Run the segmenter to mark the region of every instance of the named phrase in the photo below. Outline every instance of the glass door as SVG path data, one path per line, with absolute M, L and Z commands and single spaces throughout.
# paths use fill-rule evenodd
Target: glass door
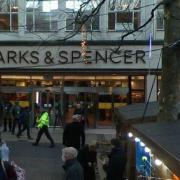
M 61 99 L 61 93 L 57 92 L 55 92 L 54 95 L 54 127 L 61 126 L 65 125 L 64 124 L 63 121 L 64 123 L 63 112 L 63 106 L 62 102 L 63 103 Z
M 34 126 L 36 122 L 36 121 L 40 114 L 43 109 L 45 109 L 48 111 L 50 120 L 49 121 L 49 125 L 52 126 L 56 127 L 57 126 L 62 126 L 63 124 L 62 106 L 61 97 L 61 92 L 54 90 L 56 89 L 50 90 L 36 89 L 35 92 L 35 96 L 34 113 Z
M 50 126 L 54 126 L 55 123 L 54 118 L 55 120 L 54 113 L 55 115 L 54 110 L 54 93 L 50 92 L 52 91 L 46 90 L 41 92 L 40 93 L 40 100 L 39 98 L 40 102 L 39 100 L 40 111 L 44 109 L 46 109 L 48 111 L 49 115 L 49 124 Z
M 66 91 L 64 95 L 64 103 L 63 107 L 65 116 L 65 122 L 67 123 L 72 122 L 72 117 L 75 112 L 75 110 L 79 108 L 83 115 L 83 119 L 85 124 L 85 127 L 90 128 L 91 128 L 95 127 L 96 123 L 97 115 L 96 109 L 97 111 L 97 104 L 96 100 L 97 98 L 95 93 L 89 92 L 82 92 L 82 89 L 86 89 L 81 87 L 82 88 L 76 88 L 76 90 L 70 92 Z

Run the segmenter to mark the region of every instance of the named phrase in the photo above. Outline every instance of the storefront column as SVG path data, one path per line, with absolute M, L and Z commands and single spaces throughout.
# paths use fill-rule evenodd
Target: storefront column
M 30 126 L 31 128 L 34 124 L 35 110 L 34 105 L 35 107 L 35 98 L 36 94 L 35 96 L 35 91 L 33 82 L 31 82 L 31 97 L 30 101 L 31 107 L 31 119 Z
M 157 101 L 157 76 L 155 75 L 147 75 L 146 78 L 146 103 L 147 101 L 150 102 Z
M 65 101 L 64 94 L 64 81 L 60 86 L 60 101 L 61 101 L 60 105 L 61 115 L 62 126 L 64 129 L 65 121 L 65 114 L 64 109 L 65 111 L 64 104 L 64 99 Z
M 129 139 L 128 141 L 128 145 L 126 146 L 128 146 L 127 153 L 128 154 L 127 159 L 127 167 L 126 165 L 127 178 L 130 180 L 134 180 L 138 179 L 136 177 L 136 154 L 135 141 L 133 139 Z
M 131 76 L 128 76 L 128 87 L 129 89 L 127 99 L 128 97 L 128 102 L 126 103 L 131 104 L 132 104 L 132 96 L 131 98 L 132 91 L 131 78 Z

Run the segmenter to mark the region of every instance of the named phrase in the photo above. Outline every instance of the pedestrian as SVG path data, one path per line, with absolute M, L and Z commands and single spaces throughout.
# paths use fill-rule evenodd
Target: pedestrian
M 123 180 L 123 177 L 126 165 L 127 157 L 126 159 L 126 154 L 123 148 L 123 147 L 118 139 L 113 139 L 112 138 L 111 143 L 113 147 L 109 155 L 108 154 L 109 159 L 108 163 L 103 166 L 103 168 L 105 171 L 107 176 L 106 177 L 107 180 Z
M 16 125 L 18 125 L 18 131 L 22 130 L 21 129 L 21 124 L 20 120 L 21 108 L 19 105 L 19 102 L 17 101 L 16 100 L 15 105 L 12 106 L 12 118 L 13 116 L 12 120 L 13 118 L 12 134 L 16 133 L 15 132 Z
M 1 159 L 0 168 L 0 180 L 7 180 L 6 174 L 3 162 Z
M 87 116 L 87 112 L 86 111 L 87 107 L 86 109 L 85 106 L 83 102 L 82 101 L 80 105 L 79 103 L 75 105 L 77 106 L 76 107 L 73 114 L 75 115 L 79 115 L 80 117 L 80 123 L 82 123 L 82 125 L 85 129 L 85 125 L 86 123 L 88 128 L 89 126 L 89 122 Z
M 9 148 L 4 140 L 3 142 L 2 140 L 2 144 L 0 148 L 1 158 L 2 161 L 9 161 Z
M 0 158 L 0 180 L 17 180 L 17 175 L 15 170 L 13 166 L 9 160 L 9 149 L 5 141 L 3 141 L 3 142 L 0 149 L 1 153 Z
M 29 107 L 24 107 L 26 108 L 22 108 L 22 110 L 20 114 L 20 117 L 19 117 L 21 124 L 22 122 L 23 128 L 18 131 L 17 135 L 18 139 L 22 134 L 22 131 L 23 133 L 26 129 L 27 131 L 27 137 L 30 141 L 31 140 L 33 139 L 30 134 L 30 114 Z
M 81 165 L 77 160 L 77 156 L 78 152 L 74 147 L 67 147 L 63 149 L 62 150 L 62 159 L 64 163 L 63 168 L 64 169 L 66 173 L 66 177 L 65 180 L 85 180 L 83 174 L 83 169 Z
M 6 132 L 7 130 L 7 124 L 8 122 L 9 132 L 11 132 L 12 128 L 12 106 L 11 102 L 10 102 L 7 100 L 6 100 L 3 106 L 3 113 L 4 127 L 3 132 Z
M 68 147 L 73 147 L 77 149 L 78 151 L 80 148 L 80 147 L 84 146 L 85 142 L 85 134 L 84 129 L 80 122 L 79 115 L 73 115 L 72 118 L 73 122 L 70 123 L 65 126 L 63 134 L 63 145 L 67 146 Z
M 45 110 L 43 110 L 40 117 L 37 122 L 37 127 L 38 125 L 39 130 L 36 140 L 32 145 L 37 146 L 43 133 L 45 133 L 45 134 L 49 140 L 50 140 L 51 144 L 49 147 L 53 148 L 55 145 L 53 140 L 50 134 L 48 129 L 49 125 L 49 115 L 47 111 Z
M 87 180 L 96 180 L 95 168 L 97 161 L 97 157 L 96 146 L 95 144 L 87 145 L 89 144 L 85 145 L 83 148 L 82 147 L 79 151 L 77 158 L 83 168 L 84 174 L 84 179 Z

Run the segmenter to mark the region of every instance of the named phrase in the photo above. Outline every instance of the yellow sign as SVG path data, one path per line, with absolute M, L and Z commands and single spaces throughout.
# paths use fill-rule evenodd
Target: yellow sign
M 98 109 L 112 109 L 112 103 L 99 103 L 98 105 Z M 127 105 L 127 103 L 114 103 L 114 105 L 113 103 L 114 107 L 121 107 Z
M 98 105 L 98 109 L 111 109 L 112 107 L 112 103 L 99 103 Z

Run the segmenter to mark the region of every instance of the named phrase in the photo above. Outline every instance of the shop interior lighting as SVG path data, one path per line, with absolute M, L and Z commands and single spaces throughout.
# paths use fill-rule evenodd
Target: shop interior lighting
M 162 161 L 158 159 L 157 160 L 156 158 L 154 162 L 156 166 L 161 166 L 162 165 Z
M 35 95 L 36 100 L 35 98 L 36 105 L 37 104 L 39 104 L 39 92 L 36 92 Z
M 134 136 L 133 135 L 130 131 L 128 134 L 128 138 L 129 136 L 130 138 Z

